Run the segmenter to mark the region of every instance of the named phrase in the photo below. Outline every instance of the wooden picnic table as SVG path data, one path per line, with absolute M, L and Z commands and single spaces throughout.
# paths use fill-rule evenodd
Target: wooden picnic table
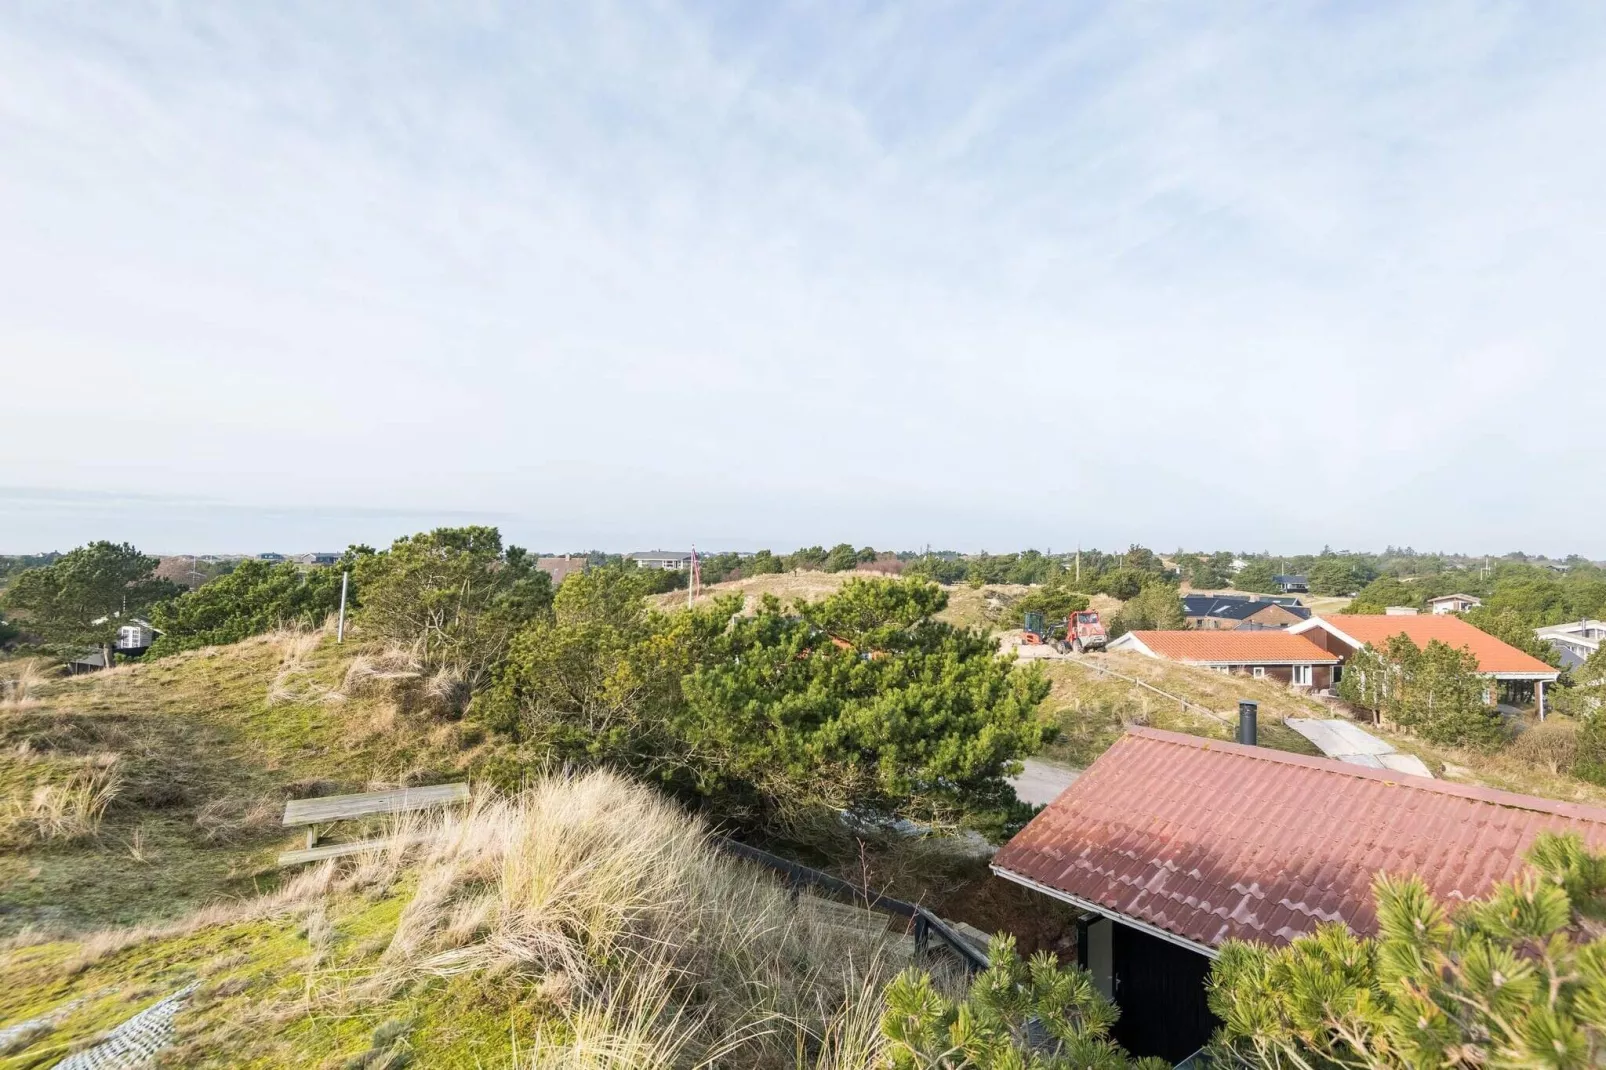
M 394 839 L 334 844 L 318 846 L 322 826 L 345 820 L 384 814 L 400 814 L 450 805 L 469 800 L 469 787 L 465 782 L 287 801 L 281 823 L 285 827 L 307 826 L 306 849 L 282 854 L 278 860 L 281 866 L 336 857 L 388 846 L 398 841 Z

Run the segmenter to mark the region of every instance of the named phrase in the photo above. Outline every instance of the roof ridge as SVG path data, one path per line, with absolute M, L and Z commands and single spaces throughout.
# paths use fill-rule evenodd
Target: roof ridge
M 1203 750 L 1220 750 L 1255 759 L 1392 784 L 1410 789 L 1460 797 L 1506 807 L 1606 823 L 1606 806 L 1549 799 L 1477 785 L 1471 785 L 1340 762 L 1334 759 L 1296 754 L 1269 748 L 1139 726 L 1128 726 L 1125 734 Z

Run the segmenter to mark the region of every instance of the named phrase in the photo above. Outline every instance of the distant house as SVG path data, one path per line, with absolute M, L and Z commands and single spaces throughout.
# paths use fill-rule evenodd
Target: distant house
M 1419 876 L 1437 900 L 1448 906 L 1478 897 L 1527 868 L 1526 852 L 1542 832 L 1576 833 L 1595 851 L 1606 847 L 1606 808 L 1544 799 L 1308 756 L 1144 728 L 1131 728 L 992 858 L 994 874 L 1080 911 L 1076 954 L 1097 988 L 1121 1008 L 1111 1035 L 1135 1054 L 1160 1056 L 1175 1065 L 1204 1045 L 1218 1024 L 1207 1007 L 1205 983 L 1223 944 L 1232 938 L 1282 946 L 1331 922 L 1364 936 L 1378 930 L 1372 885 L 1379 870 Z M 1285 633 L 1242 633 L 1286 638 Z
M 1446 614 L 1404 615 L 1342 615 L 1316 616 L 1290 629 L 1290 633 L 1303 637 L 1346 660 L 1366 644 L 1382 650 L 1393 636 L 1404 635 L 1420 648 L 1435 640 L 1471 653 L 1477 661 L 1476 672 L 1493 682 L 1502 682 L 1524 691 L 1533 688 L 1541 718 L 1545 712 L 1545 684 L 1555 682 L 1560 675 L 1557 669 L 1479 629 L 1458 616 Z M 1493 700 L 1492 686 L 1488 698 Z
M 336 553 L 324 552 L 315 552 L 299 555 L 295 560 L 301 564 L 316 566 L 331 566 L 339 561 L 340 555 Z
M 642 568 L 670 570 L 684 570 L 690 568 L 693 556 L 690 551 L 683 552 L 654 550 L 629 554 L 628 558 Z
M 1600 648 L 1601 642 L 1606 639 L 1606 621 L 1586 619 L 1560 625 L 1537 628 L 1535 634 L 1538 639 L 1549 644 L 1560 653 L 1564 668 L 1571 669 L 1581 665 Z
M 1385 615 L 1390 616 L 1418 616 L 1420 611 L 1416 607 L 1408 606 L 1387 606 L 1385 609 Z
M 1438 597 L 1427 600 L 1427 604 L 1433 614 L 1464 613 L 1473 608 L 1481 606 L 1481 601 L 1478 597 L 1457 593 Z
M 1304 575 L 1275 575 L 1273 580 L 1285 594 L 1293 592 L 1309 592 L 1309 586 L 1308 577 Z
M 281 562 L 286 560 L 285 555 L 273 552 L 264 552 L 257 555 L 258 560 L 269 562 Z
M 1130 631 L 1109 644 L 1110 651 L 1127 650 L 1155 658 L 1203 667 L 1224 673 L 1244 673 L 1259 678 L 1271 678 L 1299 688 L 1324 689 L 1332 686 L 1334 669 L 1341 659 L 1306 638 L 1281 630 L 1254 630 L 1239 629 L 1226 631 Z
M 151 646 L 159 632 L 147 622 L 137 619 L 128 624 L 120 626 L 114 645 L 116 652 L 132 656 L 140 656 Z
M 568 575 L 584 572 L 588 565 L 588 558 L 584 555 L 564 555 L 543 557 L 538 559 L 538 568 L 548 573 L 554 586 L 561 584 Z
M 1298 605 L 1297 599 L 1275 599 L 1236 595 L 1190 595 L 1182 597 L 1184 615 L 1190 627 L 1201 630 L 1233 630 L 1243 628 L 1284 628 L 1309 618 L 1310 610 Z

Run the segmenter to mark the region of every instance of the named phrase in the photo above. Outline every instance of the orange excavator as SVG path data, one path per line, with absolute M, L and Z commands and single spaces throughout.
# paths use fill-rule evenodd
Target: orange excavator
M 1025 643 L 1049 645 L 1061 653 L 1082 653 L 1089 650 L 1103 650 L 1108 642 L 1108 634 L 1097 612 L 1088 609 L 1072 612 L 1064 622 L 1055 621 L 1051 628 L 1045 621 L 1044 614 L 1030 611 L 1024 615 Z

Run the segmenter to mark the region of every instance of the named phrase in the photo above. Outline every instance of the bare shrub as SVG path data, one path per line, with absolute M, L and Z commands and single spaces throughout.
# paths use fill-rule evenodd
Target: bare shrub
M 1508 748 L 1508 755 L 1527 764 L 1545 769 L 1554 775 L 1571 769 L 1577 757 L 1578 747 L 1578 725 L 1575 721 L 1553 718 L 1527 727 Z

